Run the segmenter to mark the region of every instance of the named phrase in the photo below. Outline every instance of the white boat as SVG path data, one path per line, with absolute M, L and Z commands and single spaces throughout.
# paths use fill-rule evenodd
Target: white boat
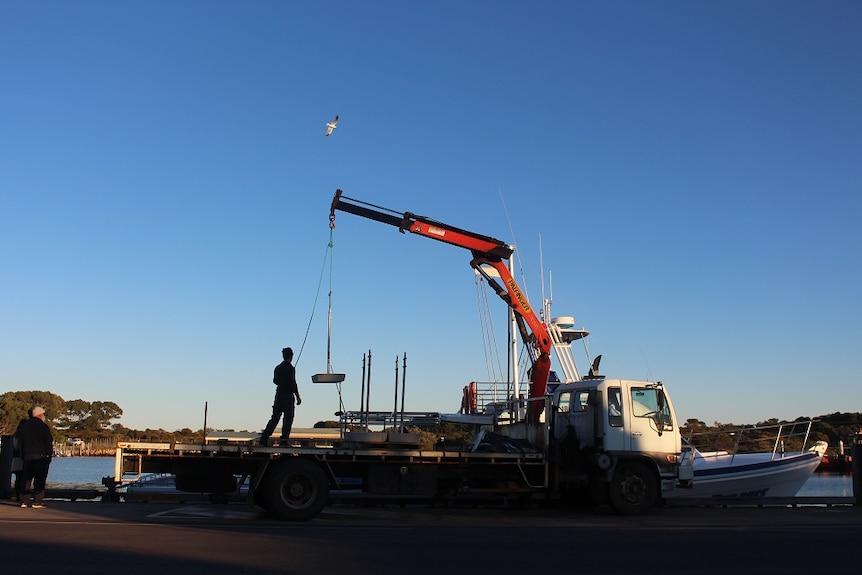
M 811 448 L 805 448 L 813 420 L 767 426 L 754 426 L 699 435 L 701 439 L 705 436 L 711 435 L 733 441 L 732 449 L 704 450 L 695 447 L 698 443 L 693 436 L 688 438 L 683 458 L 683 465 L 693 465 L 694 478 L 692 487 L 677 489 L 666 496 L 677 498 L 701 498 L 724 497 L 752 498 L 767 497 L 793 497 L 815 471 L 827 446 L 826 442 L 816 442 Z M 762 446 L 767 442 L 772 444 L 772 451 L 747 451 L 746 444 L 754 442 Z
M 148 501 L 181 502 L 224 501 L 232 499 L 243 499 L 247 496 L 248 488 L 248 478 L 237 478 L 237 489 L 223 494 L 220 497 L 206 492 L 192 492 L 179 490 L 176 485 L 176 477 L 170 474 L 156 473 L 141 476 L 137 481 L 121 486 L 117 491 L 125 501 Z

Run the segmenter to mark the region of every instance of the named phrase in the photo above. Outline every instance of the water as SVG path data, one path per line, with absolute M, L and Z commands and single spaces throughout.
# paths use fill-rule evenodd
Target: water
M 852 474 L 848 473 L 813 473 L 797 494 L 797 496 L 848 497 L 853 497 Z
M 80 489 L 103 489 L 102 478 L 107 476 L 114 477 L 115 457 L 54 457 L 51 462 L 46 487 L 51 488 Z
M 61 457 L 52 459 L 47 484 L 48 488 L 55 488 L 98 489 L 103 488 L 101 481 L 103 477 L 114 475 L 114 457 Z M 814 473 L 800 490 L 797 496 L 846 497 L 853 497 L 852 474 Z

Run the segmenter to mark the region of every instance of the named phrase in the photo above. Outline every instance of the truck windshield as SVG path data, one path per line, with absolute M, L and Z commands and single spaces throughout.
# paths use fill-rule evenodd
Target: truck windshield
M 659 394 L 663 394 L 662 390 L 654 388 L 634 388 L 631 390 L 632 398 L 632 414 L 636 417 L 651 418 L 655 420 L 660 429 L 672 429 L 672 421 L 670 415 L 669 407 L 666 401 L 659 401 Z

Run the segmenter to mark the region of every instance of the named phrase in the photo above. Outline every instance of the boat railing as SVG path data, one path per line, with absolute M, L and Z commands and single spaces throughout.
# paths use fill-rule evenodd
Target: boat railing
M 519 387 L 519 392 L 514 394 L 512 384 L 504 382 L 481 382 L 473 381 L 464 387 L 462 397 L 461 407 L 459 413 L 468 414 L 479 414 L 498 415 L 517 408 L 522 402 L 518 397 L 526 397 L 528 390 L 528 382 L 523 382 Z
M 400 427 L 426 427 L 438 425 L 440 421 L 440 414 L 436 412 L 420 412 L 346 411 L 341 414 L 340 421 L 341 428 L 346 431 L 367 430 L 373 427 L 384 429 Z
M 750 453 L 771 453 L 771 459 L 781 458 L 787 454 L 804 452 L 810 440 L 812 425 L 820 420 L 798 420 L 798 421 L 761 425 L 739 426 L 727 426 L 717 430 L 683 433 L 683 439 L 688 453 L 683 457 L 691 460 L 692 455 L 706 459 L 730 456 L 732 462 L 734 455 Z

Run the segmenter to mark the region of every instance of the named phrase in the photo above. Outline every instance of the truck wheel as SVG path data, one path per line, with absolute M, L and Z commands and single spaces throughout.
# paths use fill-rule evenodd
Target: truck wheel
M 655 475 L 645 464 L 638 462 L 622 462 L 617 468 L 608 489 L 608 499 L 611 506 L 614 510 L 623 515 L 632 515 L 643 514 L 655 505 L 658 495 L 658 483 Z
M 282 461 L 272 468 L 265 479 L 263 498 L 266 510 L 271 514 L 283 520 L 296 521 L 310 520 L 320 513 L 327 501 L 329 486 L 327 477 L 319 465 L 307 459 L 289 458 Z

